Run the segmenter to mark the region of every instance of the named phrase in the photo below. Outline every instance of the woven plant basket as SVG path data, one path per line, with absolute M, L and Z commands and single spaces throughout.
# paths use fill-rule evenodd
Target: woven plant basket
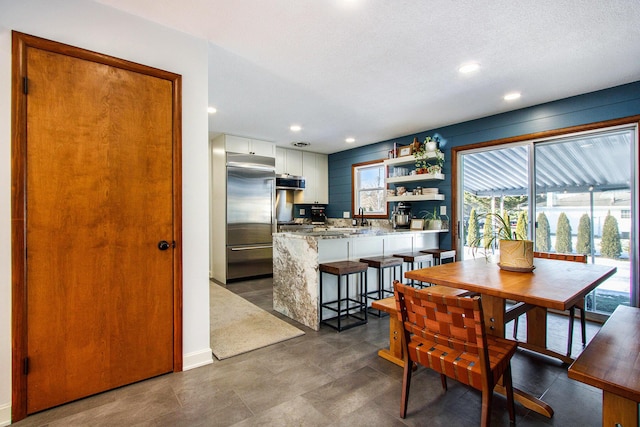
M 528 272 L 532 271 L 534 267 L 533 262 L 533 242 L 529 240 L 500 240 L 500 259 L 499 264 L 500 268 L 511 271 L 515 271 Z

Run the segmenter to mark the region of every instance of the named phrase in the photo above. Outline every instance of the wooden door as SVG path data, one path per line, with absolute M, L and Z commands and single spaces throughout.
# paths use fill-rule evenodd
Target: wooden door
M 23 108 L 24 134 L 14 140 L 14 152 L 20 155 L 13 181 L 23 184 L 23 194 L 14 193 L 14 203 L 24 206 L 20 221 L 24 234 L 14 233 L 14 240 L 23 239 L 21 271 L 13 284 L 22 300 L 14 303 L 14 316 L 21 314 L 24 322 L 19 350 L 23 359 L 14 359 L 14 371 L 27 377 L 20 384 L 27 414 L 181 368 L 180 322 L 180 255 L 174 247 L 179 235 L 179 144 L 175 95 L 179 94 L 179 77 L 156 70 L 15 33 L 14 39 L 23 80 L 22 94 L 13 94 Z

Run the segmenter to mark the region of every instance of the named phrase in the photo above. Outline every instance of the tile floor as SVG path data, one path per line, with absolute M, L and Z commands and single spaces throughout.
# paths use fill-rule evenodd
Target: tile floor
M 372 317 L 368 324 L 338 333 L 326 327 L 316 332 L 290 321 L 306 332 L 304 336 L 222 361 L 214 360 L 214 364 L 184 372 L 169 374 L 91 397 L 30 416 L 14 426 L 346 426 L 471 426 L 480 424 L 480 392 L 450 381 L 447 393 L 442 391 L 438 374 L 420 368 L 413 377 L 407 418 L 398 418 L 402 369 L 378 357 L 377 350 L 388 344 L 388 319 Z M 566 364 L 519 350 L 512 361 L 514 385 L 541 397 L 556 410 L 550 420 L 516 404 L 517 426 L 599 426 L 601 422 L 601 391 L 567 378 Z M 229 289 L 282 318 L 288 320 L 272 310 L 271 278 L 230 284 Z M 565 348 L 567 317 L 550 316 L 549 340 L 555 348 Z M 495 395 L 492 426 L 509 425 L 504 397 Z M 574 344 L 574 356 L 581 351 L 579 325 L 576 321 Z M 599 326 L 588 323 L 587 337 L 592 338 Z M 521 321 L 520 334 L 526 330 L 525 322 Z

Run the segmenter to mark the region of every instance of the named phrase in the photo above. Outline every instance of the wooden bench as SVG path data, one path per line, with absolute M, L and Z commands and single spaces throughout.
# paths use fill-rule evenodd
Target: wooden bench
M 574 362 L 568 369 L 568 377 L 603 390 L 602 426 L 608 426 L 620 425 L 625 427 L 639 425 L 638 403 L 640 402 L 640 308 L 619 305 L 600 330 Z

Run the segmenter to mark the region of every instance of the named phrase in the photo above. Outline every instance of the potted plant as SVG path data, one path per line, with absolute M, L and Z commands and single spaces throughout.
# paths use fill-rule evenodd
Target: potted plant
M 429 136 L 428 135 L 425 139 L 424 143 L 425 151 L 429 152 L 433 152 L 437 150 L 438 146 L 439 138 L 433 138 Z
M 437 207 L 434 207 L 433 212 L 425 211 L 422 217 L 425 221 L 425 230 L 444 230 L 448 229 L 448 217 L 445 215 L 439 215 L 437 212 Z
M 434 147 L 430 143 L 436 144 L 436 140 L 427 137 L 424 144 L 421 144 L 418 149 L 414 151 L 415 164 L 416 170 L 418 174 L 423 174 L 427 173 L 432 174 L 441 173 L 444 162 L 444 155 L 442 151 L 436 148 L 430 149 Z
M 498 213 L 488 213 L 485 220 L 493 223 L 494 234 L 491 236 L 480 236 L 469 244 L 473 249 L 474 256 L 476 251 L 481 244 L 484 246 L 486 256 L 486 251 L 494 246 L 495 242 L 498 241 L 499 249 L 499 267 L 505 270 L 521 272 L 530 272 L 534 269 L 533 260 L 533 242 L 527 239 L 527 236 L 517 232 L 512 232 L 510 222 L 508 215 L 502 215 Z

